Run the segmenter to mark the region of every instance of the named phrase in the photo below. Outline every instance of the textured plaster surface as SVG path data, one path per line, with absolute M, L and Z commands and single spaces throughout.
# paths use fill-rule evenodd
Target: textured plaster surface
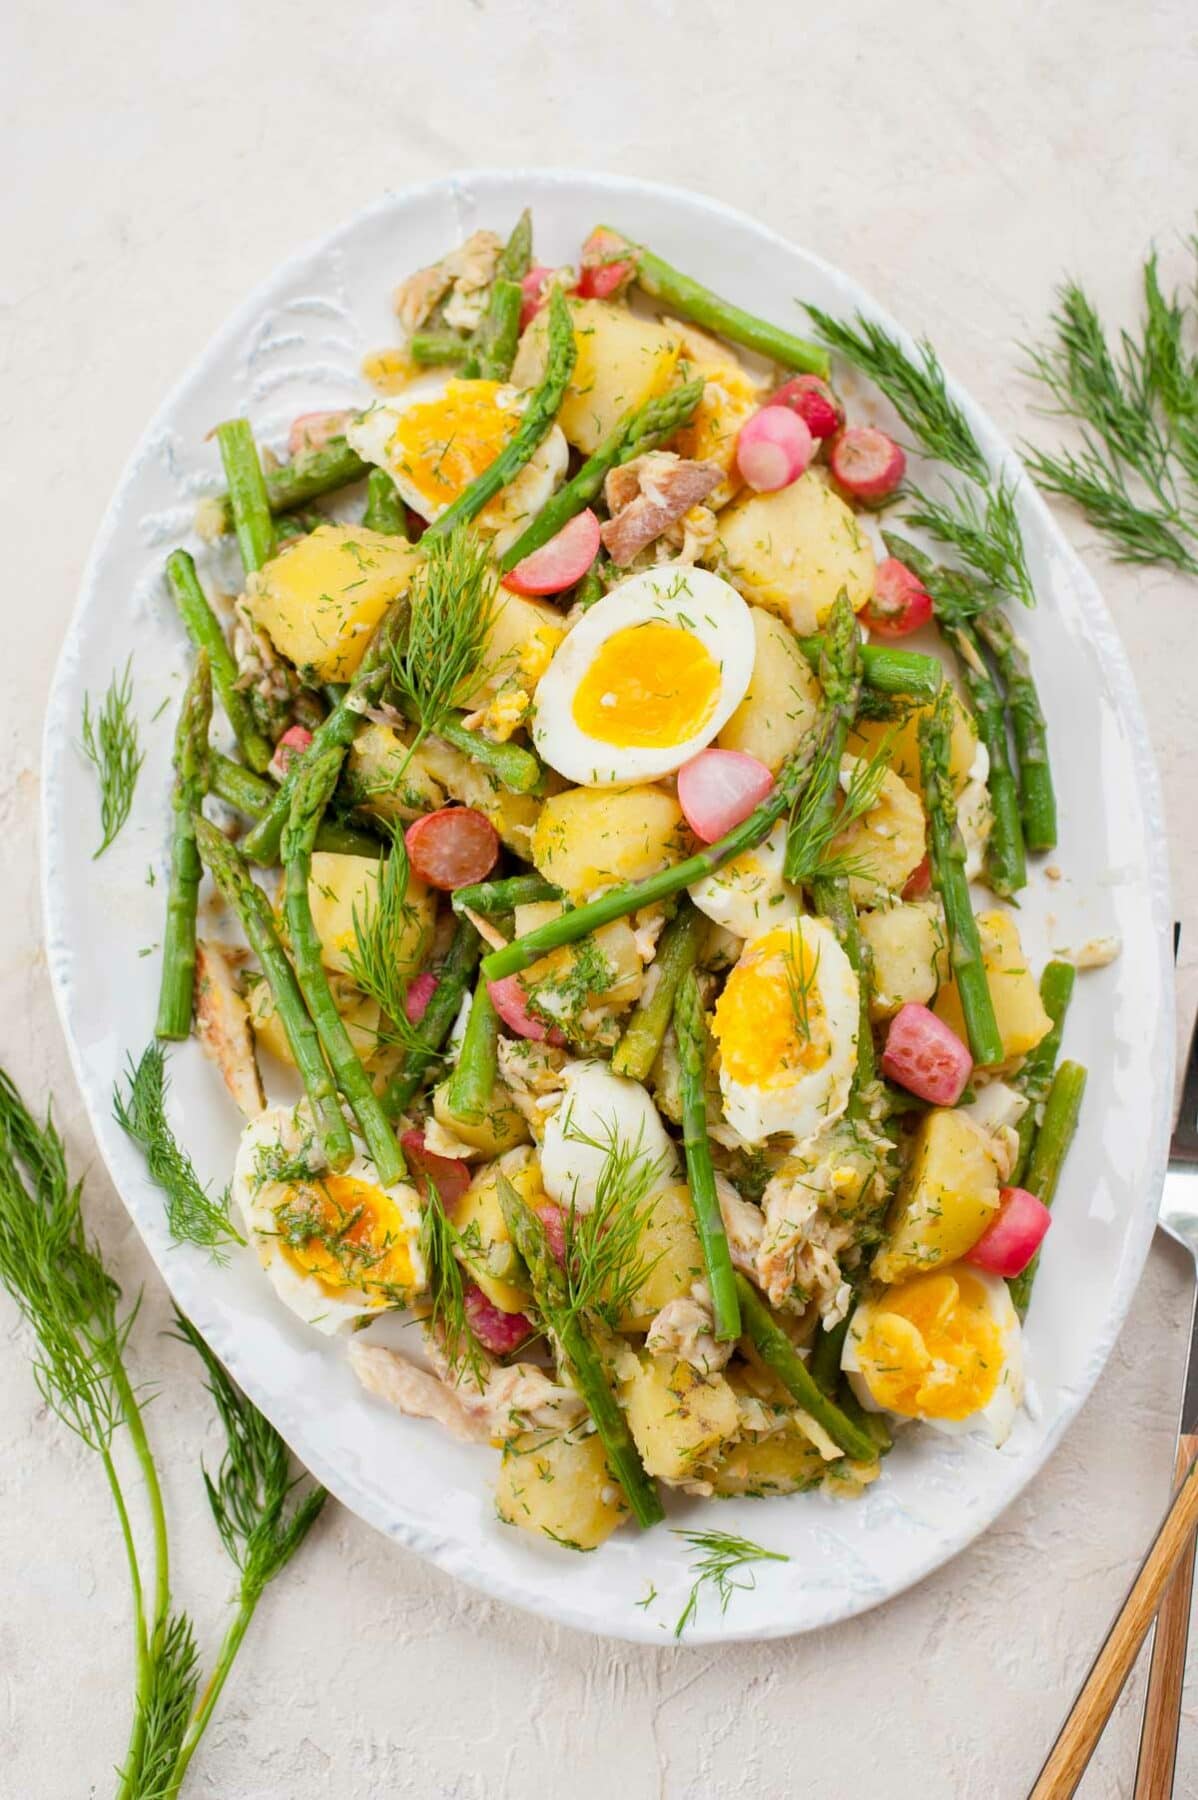
M 5 15 L 0 120 L 10 178 L 0 201 L 0 427 L 7 653 L 0 663 L 0 1059 L 38 1103 L 52 1093 L 79 1170 L 92 1158 L 44 972 L 36 865 L 39 738 L 45 695 L 84 556 L 110 490 L 146 416 L 232 306 L 280 258 L 375 194 L 458 167 L 544 162 L 658 176 L 735 203 L 849 270 L 940 353 L 1012 437 L 1037 430 L 1014 341 L 1038 328 L 1060 272 L 1077 270 L 1115 319 L 1134 310 L 1134 270 L 1152 232 L 1178 275 L 1177 234 L 1191 228 L 1198 170 L 1198 33 L 1188 4 L 879 4 L 822 9 L 780 0 L 740 10 L 699 0 L 615 0 L 605 8 L 460 0 L 429 8 L 340 4 L 87 7 L 15 0 Z M 726 1650 L 644 1650 L 577 1636 L 478 1598 L 340 1513 L 330 1513 L 293 1574 L 268 1597 L 187 1790 L 228 1800 L 362 1800 L 383 1794 L 502 1800 L 568 1784 L 577 1798 L 762 1794 L 976 1800 L 1023 1796 L 1136 1564 L 1168 1488 L 1187 1299 L 1185 1263 L 1157 1245 L 1109 1368 L 1049 1468 L 979 1543 L 915 1591 L 856 1622 L 806 1639 Z M 107 1503 L 89 1456 L 44 1415 L 11 1306 L 0 1306 L 0 1793 L 29 1800 L 107 1793 L 123 1738 L 130 1670 L 125 1583 Z M 1198 706 L 1193 695 L 1198 589 L 1162 573 L 1114 569 L 1075 519 L 1063 522 L 1100 580 L 1132 659 L 1164 777 L 1177 916 L 1183 921 L 1180 1034 L 1198 1002 Z M 177 1586 L 211 1645 L 229 1584 L 198 1482 L 198 1458 L 218 1454 L 206 1398 L 165 1328 L 165 1291 L 100 1170 L 88 1183 L 90 1218 L 129 1291 L 145 1285 L 137 1365 L 161 1390 L 151 1413 L 178 1549 Z M 1125 1698 L 1081 1791 L 1090 1800 L 1130 1795 L 1143 1671 Z M 1178 1794 L 1198 1795 L 1198 1656 L 1188 1695 Z

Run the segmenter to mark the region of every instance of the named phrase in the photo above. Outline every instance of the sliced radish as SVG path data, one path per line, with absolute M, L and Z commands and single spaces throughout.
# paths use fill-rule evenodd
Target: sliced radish
M 905 637 L 927 623 L 933 615 L 933 602 L 917 575 L 897 558 L 889 557 L 878 564 L 875 574 L 874 592 L 863 610 L 862 617 L 870 632 L 882 638 L 893 639 Z
M 891 1022 L 881 1063 L 885 1075 L 922 1099 L 939 1106 L 954 1106 L 964 1090 L 974 1067 L 970 1052 L 952 1030 L 924 1005 L 906 1002 Z
M 924 897 L 931 889 L 931 868 L 930 859 L 926 854 L 909 877 L 902 891 L 903 901 L 912 901 Z
M 413 978 L 408 985 L 405 998 L 405 1010 L 408 1021 L 417 1025 L 423 1017 L 430 1001 L 438 986 L 438 978 L 430 972 L 422 972 Z
M 511 1353 L 527 1340 L 535 1328 L 523 1313 L 508 1313 L 495 1306 L 476 1283 L 471 1282 L 465 1286 L 463 1298 L 467 1321 L 474 1335 L 482 1346 L 493 1355 L 502 1357 Z
M 293 725 L 286 730 L 277 741 L 272 759 L 268 767 L 268 772 L 281 782 L 294 762 L 310 747 L 313 733 L 301 725 Z
M 829 465 L 835 481 L 852 498 L 867 501 L 883 499 L 893 493 L 902 482 L 906 468 L 906 457 L 901 447 L 886 434 L 873 427 L 847 427 L 833 439 L 829 454 Z
M 535 1041 L 547 1041 L 559 1047 L 565 1043 L 565 1038 L 559 1029 L 531 1012 L 528 1006 L 528 995 L 517 974 L 488 983 L 488 993 L 492 1004 L 500 1018 L 511 1030 L 521 1037 Z
M 714 842 L 746 818 L 774 786 L 774 778 L 768 767 L 752 756 L 743 752 L 710 748 L 702 751 L 678 770 L 677 781 L 678 801 L 692 830 L 704 842 Z
M 471 1185 L 472 1171 L 464 1160 L 441 1156 L 426 1149 L 423 1133 L 418 1129 L 412 1129 L 402 1134 L 401 1144 L 409 1163 L 413 1165 L 419 1177 L 432 1182 L 444 1206 L 451 1211 Z
M 769 406 L 784 406 L 797 413 L 807 425 L 812 437 L 818 440 L 831 437 L 844 426 L 845 416 L 844 411 L 830 386 L 819 377 L 812 375 L 800 375 L 784 383 L 770 399 Z
M 1000 1208 L 965 1260 L 983 1269 L 1010 1280 L 1023 1272 L 1037 1252 L 1051 1224 L 1051 1214 L 1042 1201 L 1025 1189 L 1005 1186 L 1000 1191 Z
M 805 471 L 814 453 L 814 439 L 804 420 L 788 407 L 770 404 L 752 416 L 740 430 L 737 441 L 736 460 L 739 473 L 748 486 L 759 492 L 772 492 L 791 484 Z
M 417 819 L 405 832 L 405 843 L 413 872 L 430 886 L 447 892 L 483 880 L 495 865 L 499 854 L 499 839 L 494 827 L 482 813 L 468 807 L 447 807 Z
M 533 265 L 522 279 L 521 285 L 523 297 L 520 320 L 520 330 L 523 331 L 540 310 L 546 299 L 546 288 L 549 278 L 554 272 L 551 268 L 541 265 Z
M 299 416 L 291 423 L 288 439 L 288 453 L 292 457 L 324 447 L 332 437 L 340 435 L 349 421 L 354 416 L 351 410 L 337 410 L 309 412 Z
M 633 280 L 636 268 L 635 260 L 627 254 L 629 246 L 620 236 L 603 228 L 596 228 L 582 247 L 580 273 L 577 291 L 582 298 L 607 299 L 617 294 Z
M 559 1265 L 564 1267 L 566 1252 L 566 1240 L 565 1236 L 566 1216 L 564 1210 L 554 1202 L 547 1201 L 534 1209 L 543 1227 L 550 1252 Z
M 596 513 L 588 508 L 575 516 L 548 542 L 520 561 L 503 579 L 503 586 L 516 594 L 534 596 L 556 594 L 572 586 L 587 572 L 600 548 L 600 525 Z

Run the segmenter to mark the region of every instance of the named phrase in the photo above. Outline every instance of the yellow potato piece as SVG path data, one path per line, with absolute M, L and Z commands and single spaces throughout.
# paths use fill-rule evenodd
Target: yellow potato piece
M 896 774 L 919 794 L 921 790 L 918 733 L 920 719 L 932 712 L 930 704 L 915 708 L 900 722 L 859 719 L 849 735 L 848 748 L 855 754 L 871 758 L 887 743 L 889 765 Z M 959 794 L 969 778 L 969 772 L 976 756 L 978 739 L 972 718 L 957 692 L 950 688 L 952 711 L 949 775 L 955 791 Z
M 870 1013 L 874 1021 L 890 1018 L 906 1003 L 930 1004 L 947 972 L 947 944 L 938 906 L 932 901 L 922 901 L 881 908 L 860 914 L 859 927 L 862 939 L 873 960 Z
M 873 595 L 875 565 L 874 554 L 851 509 L 826 484 L 818 473 L 810 470 L 797 481 L 773 493 L 743 495 L 719 515 L 719 534 L 713 549 L 702 559 L 733 583 L 746 598 L 779 614 L 800 637 L 816 631 L 843 590 L 855 612 Z
M 705 1264 L 688 1186 L 679 1182 L 654 1195 L 643 1209 L 644 1222 L 638 1239 L 637 1254 L 649 1266 L 649 1273 L 618 1322 L 622 1331 L 646 1331 L 657 1313 L 672 1299 L 689 1295 L 695 1282 L 704 1278 Z
M 1051 1030 L 1051 1021 L 1040 998 L 1038 983 L 1027 964 L 1016 925 L 1009 915 L 994 909 L 977 915 L 984 967 L 1003 1048 L 1003 1063 L 1024 1057 Z M 936 1014 L 964 1040 L 968 1041 L 956 981 L 950 981 L 940 992 L 935 1008 Z
M 571 300 L 577 356 L 572 376 L 556 419 L 569 443 L 589 456 L 626 413 L 666 390 L 673 383 L 682 343 L 677 333 L 631 312 L 626 306 L 598 300 Z M 544 372 L 547 350 L 548 308 L 541 309 L 523 335 L 512 371 L 512 382 L 519 387 L 535 387 Z
M 335 975 L 329 980 L 334 1000 L 355 1050 L 364 1063 L 371 1061 L 378 1053 L 381 1013 L 377 1003 L 346 980 Z M 264 980 L 255 981 L 247 996 L 251 1024 L 259 1047 L 286 1064 L 295 1066 L 290 1044 L 268 982 Z
M 694 327 L 667 318 L 665 325 L 679 336 L 682 346 L 681 377 L 686 381 L 702 375 L 705 389 L 690 422 L 679 430 L 667 446 L 684 458 L 714 462 L 725 471 L 725 477 L 709 496 L 706 504 L 716 509 L 724 507 L 742 485 L 735 466 L 736 442 L 741 427 L 760 407 L 766 387 L 743 367 L 727 346 Z
M 499 1519 L 525 1530 L 541 1534 L 566 1547 L 583 1551 L 592 1550 L 605 1541 L 629 1514 L 623 1492 L 609 1472 L 600 1438 L 594 1433 L 585 1434 L 533 1431 L 518 1434 L 506 1444 L 495 1493 Z
M 292 542 L 247 580 L 247 606 L 256 623 L 265 630 L 275 647 L 304 674 L 319 682 L 346 682 L 354 675 L 372 634 L 391 601 L 406 591 L 421 555 L 405 540 L 357 526 L 328 524 Z
M 647 877 L 682 860 L 690 851 L 690 840 L 677 799 L 662 788 L 646 785 L 619 789 L 572 789 L 545 800 L 532 836 L 531 859 L 539 872 L 575 902 L 583 901 L 598 890 Z
M 763 1496 L 787 1494 L 810 1488 L 821 1481 L 827 1466 L 818 1449 L 795 1428 L 789 1426 L 784 1430 L 759 1439 L 736 1442 L 727 1452 L 714 1471 L 712 1479 L 716 1493 L 722 1496 Z
M 448 1078 L 433 1091 L 433 1109 L 436 1120 L 466 1144 L 481 1151 L 485 1156 L 496 1157 L 530 1139 L 527 1123 L 515 1105 L 505 1084 L 498 1080 L 494 1083 L 487 1112 L 480 1120 L 467 1119 L 455 1113 L 451 1107 Z
M 831 857 L 845 859 L 852 897 L 857 906 L 879 905 L 890 894 L 898 894 L 923 859 L 926 849 L 926 824 L 922 800 L 888 768 L 883 773 L 874 804 L 834 836 L 829 853 Z M 859 758 L 845 757 L 840 768 L 853 779 L 863 779 L 866 766 Z
M 710 1458 L 719 1445 L 736 1434 L 740 1420 L 735 1393 L 723 1375 L 703 1376 L 681 1359 L 643 1355 L 637 1358 L 623 1395 L 628 1423 L 648 1473 L 667 1482 L 680 1482 L 693 1477 L 697 1466 Z
M 910 1159 L 888 1220 L 888 1236 L 872 1265 L 875 1279 L 892 1285 L 909 1274 L 951 1263 L 969 1252 L 999 1207 L 998 1171 L 983 1134 L 962 1112 L 939 1108 L 927 1114 L 920 1125 Z
M 501 591 L 496 600 L 483 659 L 469 690 L 457 700 L 463 710 L 472 711 L 483 706 L 505 681 L 526 676 L 531 684 L 543 673 L 562 634 L 563 616 L 552 604 Z M 536 656 L 538 645 L 543 646 L 543 655 Z
M 454 1222 L 458 1235 L 457 1255 L 491 1302 L 503 1312 L 514 1313 L 525 1311 L 531 1295 L 524 1270 L 509 1235 L 500 1200 L 499 1177 L 501 1172 L 528 1204 L 534 1207 L 547 1202 L 540 1181 L 539 1165 L 530 1147 L 522 1146 L 509 1151 L 498 1163 L 482 1166 L 475 1175 L 470 1188 L 454 1208 Z
M 444 791 L 428 771 L 425 744 L 410 755 L 403 737 L 389 726 L 366 721 L 359 729 L 349 751 L 343 785 L 357 810 L 385 820 L 409 820 L 440 807 L 445 799 Z
M 818 716 L 821 688 L 792 633 L 777 615 L 757 606 L 750 608 L 756 643 L 752 675 L 743 700 L 715 740 L 721 748 L 743 752 L 757 758 L 775 773 L 796 749 Z
M 353 955 L 357 948 L 353 916 L 355 908 L 362 917 L 374 903 L 379 865 L 366 857 L 319 851 L 312 855 L 309 888 L 309 901 L 316 932 L 320 939 L 325 967 L 351 976 L 353 972 Z M 399 965 L 415 965 L 432 929 L 436 902 L 423 883 L 414 875 L 409 878 L 405 915 L 396 939 L 396 957 Z

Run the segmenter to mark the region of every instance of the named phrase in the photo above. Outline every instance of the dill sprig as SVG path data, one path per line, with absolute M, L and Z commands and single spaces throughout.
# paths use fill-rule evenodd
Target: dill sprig
M 957 552 L 965 564 L 986 582 L 1031 608 L 1035 599 L 1016 511 L 1014 487 L 1004 478 L 981 495 L 965 485 L 946 483 L 947 499 L 938 500 L 917 489 L 911 490 L 915 506 L 905 514 L 905 522 L 928 533 Z
M 111 844 L 129 817 L 138 775 L 145 758 L 139 747 L 138 725 L 132 711 L 133 695 L 130 655 L 120 677 L 114 672 L 98 713 L 93 710 L 90 693 L 85 693 L 81 728 L 83 752 L 96 770 L 100 785 L 102 840 L 92 859 L 98 858 Z
M 487 1354 L 474 1331 L 466 1308 L 464 1275 L 456 1252 L 463 1238 L 447 1215 L 436 1183 L 429 1174 L 423 1181 L 420 1247 L 426 1265 L 430 1303 L 429 1324 L 439 1338 L 451 1370 L 459 1380 L 467 1373 L 480 1393 L 484 1386 L 488 1361 Z
M 165 1103 L 168 1084 L 165 1053 L 157 1042 L 151 1040 L 136 1066 L 129 1057 L 126 1072 L 127 1093 L 122 1093 L 119 1083 L 113 1089 L 114 1116 L 128 1136 L 143 1149 L 150 1177 L 165 1195 L 168 1226 L 173 1239 L 206 1248 L 216 1261 L 223 1261 L 228 1242 L 245 1243 L 230 1219 L 228 1189 L 218 1198 L 210 1194 L 200 1181 L 190 1157 L 177 1140 L 166 1116 Z
M 852 323 L 835 319 L 810 303 L 805 308 L 825 343 L 875 383 L 916 437 L 922 449 L 982 486 L 989 480 L 986 459 L 963 412 L 948 393 L 944 371 L 930 342 L 925 338 L 917 341 L 917 360 L 912 358 L 884 328 L 857 312 Z
M 792 933 L 783 955 L 784 978 L 797 1034 L 803 1043 L 811 1042 L 811 998 L 813 993 L 819 998 L 818 978 L 820 951 L 808 962 L 805 943 L 800 933 Z
M 817 878 L 868 876 L 872 873 L 863 858 L 846 854 L 831 855 L 831 846 L 836 837 L 870 812 L 878 802 L 893 749 L 894 732 L 887 732 L 871 758 L 857 758 L 839 807 L 828 804 L 827 798 L 840 784 L 840 756 L 835 742 L 821 749 L 812 777 L 790 821 L 787 847 L 788 879 L 796 885 L 806 884 Z
M 469 525 L 463 523 L 443 537 L 428 537 L 425 559 L 411 581 L 409 626 L 401 641 L 390 646 L 390 676 L 403 711 L 416 723 L 417 735 L 408 757 L 425 736 L 436 733 L 453 709 L 456 699 L 480 671 L 493 621 L 497 579 L 485 545 Z
M 411 1051 L 422 1048 L 423 1039 L 407 1015 L 407 989 L 422 959 L 423 941 L 415 955 L 401 956 L 400 952 L 416 912 L 408 898 L 410 870 L 402 829 L 392 829 L 389 854 L 380 858 L 375 886 L 360 909 L 356 902 L 352 913 L 354 941 L 349 953 L 352 977 L 359 988 L 376 1001 L 387 1022 L 380 1026 L 379 1039 Z
M 736 1573 L 747 1571 L 752 1565 L 766 1561 L 786 1563 L 791 1560 L 786 1554 L 769 1550 L 745 1538 L 717 1530 L 707 1531 L 674 1530 L 673 1534 L 684 1540 L 691 1549 L 698 1552 L 698 1559 L 690 1565 L 695 1578 L 687 1602 L 674 1628 L 674 1636 L 677 1640 L 697 1616 L 701 1591 L 707 1583 L 713 1586 L 719 1599 L 721 1614 L 726 1613 L 734 1593 L 753 1589 L 757 1582 L 751 1573 L 738 1580 L 733 1578 Z
M 581 1129 L 568 1110 L 563 1124 L 566 1139 L 600 1152 L 604 1158 L 597 1180 L 593 1207 L 582 1211 L 572 1197 L 564 1222 L 564 1304 L 549 1320 L 560 1338 L 565 1324 L 592 1312 L 615 1330 L 661 1258 L 641 1249 L 641 1241 L 656 1209 L 655 1195 L 665 1172 L 665 1156 L 651 1157 L 644 1147 L 644 1126 L 639 1126 L 635 1139 L 621 1138 L 615 1121 L 601 1122 L 594 1133 Z

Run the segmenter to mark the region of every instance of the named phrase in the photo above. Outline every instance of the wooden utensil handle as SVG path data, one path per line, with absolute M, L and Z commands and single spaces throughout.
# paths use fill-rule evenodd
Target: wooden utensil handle
M 1191 1540 L 1171 1579 L 1158 1612 L 1138 1760 L 1134 1800 L 1169 1800 L 1173 1793 L 1175 1765 L 1184 1680 L 1195 1562 L 1195 1540 Z M 1175 1482 L 1179 1485 L 1198 1453 L 1198 1434 L 1180 1437 L 1175 1468 Z
M 1073 1795 L 1149 1629 L 1170 1578 L 1181 1556 L 1189 1547 L 1198 1522 L 1198 1459 L 1190 1460 L 1168 1512 L 1031 1793 L 1030 1800 L 1064 1800 Z

